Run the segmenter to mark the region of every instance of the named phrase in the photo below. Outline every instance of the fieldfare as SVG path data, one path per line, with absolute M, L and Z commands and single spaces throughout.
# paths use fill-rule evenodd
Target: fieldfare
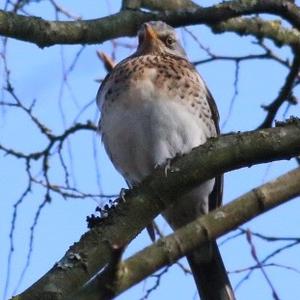
M 152 172 L 157 165 L 161 165 L 178 154 L 184 154 L 189 152 L 194 148 L 206 142 L 208 138 L 217 136 L 219 132 L 219 117 L 217 108 L 213 98 L 202 79 L 192 64 L 188 60 L 186 54 L 177 37 L 175 30 L 163 21 L 145 23 L 138 32 L 138 46 L 136 52 L 116 65 L 102 83 L 97 95 L 97 103 L 101 113 L 101 119 L 99 125 L 103 143 L 108 154 L 115 167 L 122 175 L 130 186 L 136 185 Z M 200 247 L 187 256 L 201 299 L 206 300 L 226 300 L 234 298 L 230 284 L 216 242 L 212 242 L 205 247 Z M 207 213 L 221 204 L 222 194 L 222 175 L 201 184 L 176 200 L 174 204 L 163 212 L 163 216 L 174 230 L 192 221 L 200 215 Z

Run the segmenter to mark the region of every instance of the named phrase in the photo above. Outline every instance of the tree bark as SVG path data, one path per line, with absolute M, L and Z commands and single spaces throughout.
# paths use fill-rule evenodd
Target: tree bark
M 236 199 L 230 203 L 198 219 L 168 236 L 159 240 L 154 244 L 144 249 L 133 256 L 120 263 L 112 280 L 112 276 L 106 277 L 104 272 L 98 276 L 82 288 L 78 294 L 74 295 L 68 299 L 81 300 L 87 299 L 92 300 L 102 300 L 106 299 L 103 293 L 108 285 L 112 291 L 114 297 L 118 295 L 144 279 L 164 266 L 171 265 L 191 251 L 205 242 L 213 240 L 223 235 L 247 222 L 255 217 L 300 195 L 300 168 L 297 168 L 245 194 Z
M 114 249 L 125 246 L 164 209 L 171 203 L 173 198 L 181 194 L 202 182 L 224 172 L 256 164 L 283 159 L 288 159 L 300 153 L 300 120 L 294 119 L 285 124 L 280 124 L 280 127 L 252 132 L 248 132 L 222 136 L 208 141 L 207 143 L 195 149 L 187 155 L 175 158 L 170 167 L 158 169 L 139 186 L 130 191 L 123 196 L 116 208 L 109 210 L 107 217 L 102 219 L 100 224 L 82 236 L 79 242 L 70 247 L 66 254 L 53 268 L 31 287 L 17 297 L 17 299 L 28 299 L 32 300 L 39 299 L 62 299 L 77 290 L 110 261 L 114 253 Z
M 20 15 L 0 10 L 0 35 L 34 43 L 40 47 L 44 47 L 59 44 L 90 44 L 101 43 L 105 41 L 123 36 L 135 36 L 138 29 L 142 23 L 152 20 L 162 20 L 175 27 L 199 24 L 205 24 L 212 26 L 220 22 L 226 21 L 232 18 L 248 15 L 262 13 L 268 13 L 276 15 L 287 21 L 300 31 L 300 11 L 299 7 L 289 1 L 269 0 L 254 1 L 244 0 L 242 1 L 228 1 L 214 6 L 203 8 L 190 8 L 185 10 L 181 9 L 176 10 L 152 12 L 145 12 L 138 10 L 123 10 L 116 14 L 106 17 L 92 20 L 62 21 L 48 21 L 41 18 Z M 234 21 L 233 19 L 231 22 L 231 28 Z

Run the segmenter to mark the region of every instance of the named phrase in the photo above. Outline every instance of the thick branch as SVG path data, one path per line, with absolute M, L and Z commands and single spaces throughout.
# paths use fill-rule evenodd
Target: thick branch
M 116 208 L 110 211 L 108 217 L 104 218 L 101 225 L 94 228 L 82 236 L 79 242 L 70 247 L 65 256 L 52 269 L 30 288 L 18 297 L 18 299 L 42 300 L 47 299 L 60 299 L 74 292 L 109 262 L 115 248 L 122 247 L 129 242 L 167 206 L 177 197 L 189 189 L 208 179 L 212 178 L 219 174 L 235 169 L 256 164 L 282 159 L 288 159 L 300 153 L 300 120 L 294 120 L 283 126 L 275 128 L 241 134 L 228 135 L 209 140 L 206 144 L 195 149 L 188 155 L 175 159 L 171 166 L 167 171 L 163 168 L 158 169 L 139 186 L 125 195 L 125 201 L 120 201 Z
M 120 264 L 118 269 L 115 274 L 114 282 L 108 282 L 103 274 L 99 275 L 85 286 L 77 295 L 71 298 L 75 300 L 84 300 L 82 299 L 96 300 L 105 299 L 102 294 L 106 286 L 110 285 L 114 297 L 136 284 L 164 266 L 172 264 L 195 248 L 209 239 L 213 240 L 225 234 L 257 216 L 295 197 L 300 195 L 300 167 L 286 174 L 245 194 L 222 208 L 218 209 L 207 215 L 198 219 L 170 235 L 158 241 L 154 244 L 144 249 Z
M 200 6 L 196 4 L 189 0 L 163 0 L 165 1 L 157 0 L 123 0 L 122 10 L 123 9 L 135 9 L 144 8 L 152 10 L 156 10 L 160 11 L 167 10 L 190 9 L 199 8 Z
M 284 28 L 279 20 L 266 21 L 258 17 L 252 18 L 237 18 L 231 19 L 225 22 L 222 22 L 212 26 L 212 30 L 216 33 L 230 32 L 234 32 L 240 35 L 253 35 L 259 39 L 263 38 L 267 38 L 272 39 L 277 46 L 288 45 L 293 46 L 291 47 L 300 49 L 300 31 L 293 29 Z
M 228 1 L 221 4 L 206 8 L 160 12 L 153 13 L 143 12 L 135 10 L 124 10 L 114 15 L 98 19 L 82 21 L 47 21 L 40 18 L 18 15 L 0 10 L 0 34 L 7 37 L 11 37 L 34 43 L 42 47 L 57 44 L 87 44 L 100 43 L 115 38 L 123 36 L 133 36 L 142 23 L 151 20 L 162 20 L 176 27 L 197 24 L 205 24 L 212 25 L 236 17 L 253 14 L 262 13 L 270 13 L 281 17 L 289 22 L 296 28 L 300 29 L 300 10 L 296 5 L 289 1 L 269 0 L 262 0 L 256 1 L 245 0 L 241 1 Z

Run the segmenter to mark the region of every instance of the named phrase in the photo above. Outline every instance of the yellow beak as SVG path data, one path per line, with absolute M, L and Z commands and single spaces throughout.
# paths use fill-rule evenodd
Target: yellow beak
M 144 38 L 145 40 L 150 42 L 151 41 L 158 38 L 157 34 L 151 26 L 147 22 L 145 25 L 145 34 Z

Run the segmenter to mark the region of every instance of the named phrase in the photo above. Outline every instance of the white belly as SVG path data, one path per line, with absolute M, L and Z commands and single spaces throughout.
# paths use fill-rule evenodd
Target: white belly
M 188 153 L 195 147 L 206 142 L 207 138 L 215 135 L 215 127 L 212 131 L 212 123 L 204 119 L 203 114 L 199 116 L 201 109 L 205 110 L 208 106 L 200 102 L 201 98 L 206 96 L 204 91 L 198 98 L 198 108 L 193 107 L 191 102 L 187 102 L 180 97 L 182 91 L 174 89 L 171 94 L 163 93 L 166 89 L 156 89 L 153 79 L 156 75 L 156 70 L 148 69 L 147 76 L 131 81 L 127 81 L 126 92 L 115 92 L 114 98 L 112 95 L 110 101 L 105 100 L 105 90 L 98 100 L 102 110 L 101 127 L 102 138 L 107 152 L 115 166 L 131 186 L 140 182 L 153 171 L 154 167 L 162 164 L 168 159 L 180 154 Z M 177 228 L 193 220 L 197 215 L 208 212 L 208 197 L 213 188 L 214 178 L 200 185 L 181 197 L 171 206 L 163 214 L 173 228 Z
M 140 182 L 145 176 L 149 175 L 155 166 L 163 163 L 169 158 L 171 158 L 178 154 L 188 153 L 191 149 L 203 143 L 207 140 L 208 133 L 205 124 L 184 105 L 176 101 L 160 99 L 156 99 L 152 101 L 148 100 L 130 103 L 113 105 L 105 111 L 101 121 L 101 128 L 104 144 L 115 166 L 123 175 L 127 181 L 134 184 Z

